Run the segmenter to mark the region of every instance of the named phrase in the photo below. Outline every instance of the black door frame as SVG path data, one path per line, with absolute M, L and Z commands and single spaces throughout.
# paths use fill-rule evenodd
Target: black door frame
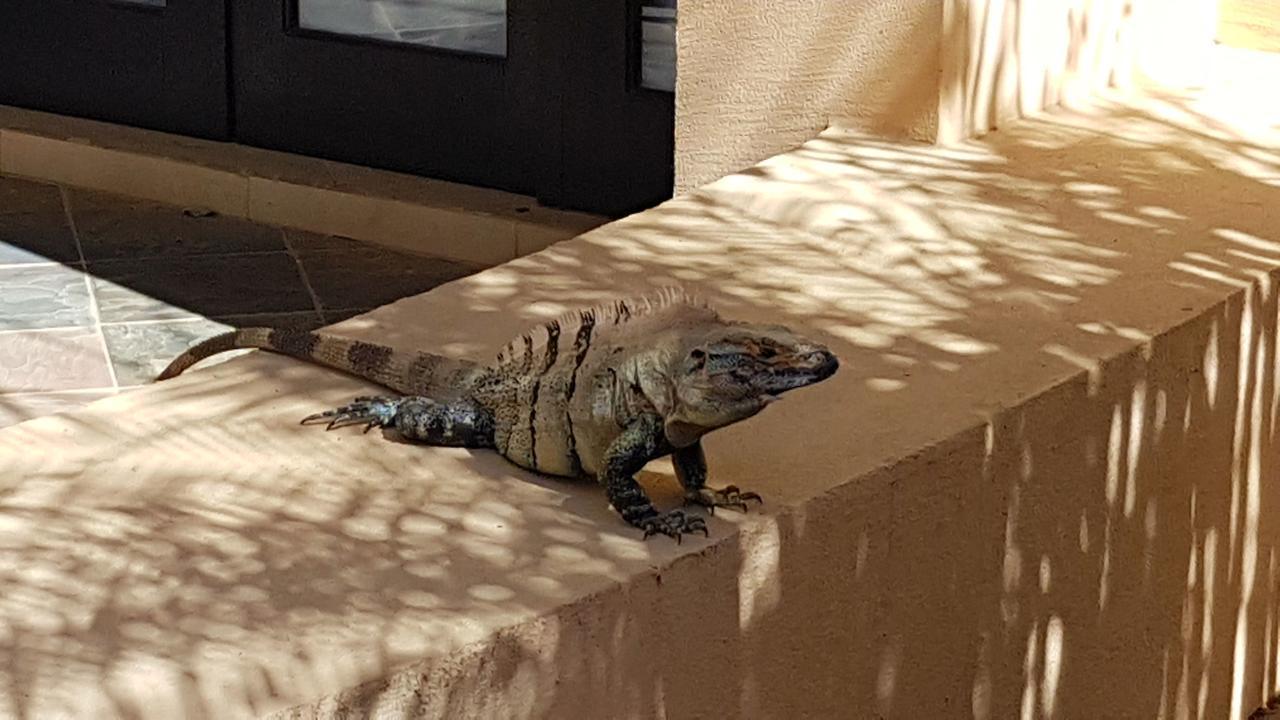
M 560 156 L 545 166 L 559 170 L 557 179 L 540 184 L 538 199 L 547 204 L 588 209 L 616 217 L 651 207 L 671 197 L 674 180 L 674 93 L 641 87 L 640 0 L 584 3 L 577 0 L 552 0 L 558 7 L 556 27 L 549 27 L 545 42 L 558 48 L 559 76 L 572 79 L 556 88 L 560 95 Z

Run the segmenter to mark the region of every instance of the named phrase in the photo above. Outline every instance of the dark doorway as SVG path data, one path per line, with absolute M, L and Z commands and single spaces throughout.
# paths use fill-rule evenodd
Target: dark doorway
M 0 4 L 0 102 L 252 145 L 533 195 L 546 204 L 619 216 L 669 199 L 673 182 L 675 0 L 620 0 L 603 4 L 556 0 L 7 0 Z
M 212 139 L 229 138 L 226 13 L 223 0 L 19 0 L 5 0 L 0 3 L 0 103 L 98 119 Z

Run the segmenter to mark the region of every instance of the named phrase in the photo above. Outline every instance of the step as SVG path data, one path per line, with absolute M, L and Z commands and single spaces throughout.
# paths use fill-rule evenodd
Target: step
M 605 223 L 604 217 L 543 207 L 527 196 L 228 143 L 210 141 L 0 105 L 0 173 L 218 212 L 267 224 L 348 237 L 411 252 L 492 265 L 531 253 Z

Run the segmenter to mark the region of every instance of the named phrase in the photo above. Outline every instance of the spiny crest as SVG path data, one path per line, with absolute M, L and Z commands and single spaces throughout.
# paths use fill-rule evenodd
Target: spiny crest
M 549 342 L 558 342 L 562 327 L 580 327 L 587 325 L 622 324 L 636 318 L 645 317 L 663 309 L 679 305 L 707 309 L 707 304 L 702 298 L 679 287 L 667 286 L 643 295 L 622 299 L 585 309 L 571 311 L 514 339 L 499 352 L 497 359 L 500 365 L 518 362 L 523 370 L 532 365 L 534 348 L 544 346 Z

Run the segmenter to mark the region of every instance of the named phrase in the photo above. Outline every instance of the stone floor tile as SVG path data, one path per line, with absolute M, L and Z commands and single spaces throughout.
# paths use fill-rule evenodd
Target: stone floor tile
M 246 255 L 178 257 L 90 262 L 88 269 L 92 277 L 101 320 L 105 323 L 188 318 L 196 316 L 215 317 L 265 312 L 275 313 L 314 310 L 314 304 L 301 279 L 296 262 L 286 252 Z
M 374 308 L 342 309 L 333 310 L 326 308 L 323 311 L 324 324 L 334 324 L 355 316 L 368 312 Z
M 0 333 L 0 394 L 40 392 L 79 389 L 112 388 L 112 382 L 101 336 L 95 328 L 74 328 L 72 329 L 8 332 Z
M 346 252 L 359 247 L 382 247 L 338 235 L 329 235 L 311 232 L 294 228 L 286 228 L 284 232 L 288 246 L 298 255 L 305 255 L 328 252 Z
M 173 304 L 175 300 L 158 298 L 121 283 L 91 275 L 91 285 L 99 306 L 100 317 L 107 323 L 115 323 L 137 321 L 196 319 L 203 316 L 198 313 L 181 306 Z M 110 268 L 117 271 L 124 269 Z
M 83 272 L 73 266 L 51 264 L 47 265 L 17 265 L 0 268 L 0 331 L 45 328 L 90 326 L 93 322 L 90 297 Z
M 298 329 L 312 330 L 326 324 L 320 314 L 313 310 L 281 313 L 253 313 L 249 314 L 216 316 L 212 319 L 229 326 L 237 328 L 258 327 L 284 327 Z
M 125 387 L 150 383 L 173 359 L 198 342 L 231 329 L 230 325 L 206 319 L 109 325 L 102 328 L 111 362 L 120 386 Z M 229 359 L 234 353 L 218 355 L 217 360 Z
M 477 272 L 480 266 L 443 259 L 415 255 L 343 238 L 287 231 L 290 244 L 296 254 L 321 305 L 324 309 L 369 308 L 386 304 L 407 296 L 419 294 L 444 283 Z
M 239 218 L 184 210 L 179 207 L 84 190 L 69 190 L 69 204 L 86 260 L 97 260 L 167 256 L 279 251 L 285 249 L 281 229 L 255 223 Z
M 222 317 L 209 319 L 201 318 L 156 322 L 109 324 L 102 327 L 109 355 L 119 386 L 126 387 L 149 383 L 177 356 L 200 341 L 233 328 L 254 327 L 284 327 L 313 330 L 323 323 L 315 310 L 289 313 L 263 313 Z M 221 354 L 206 363 L 215 364 L 244 352 Z
M 56 186 L 8 177 L 0 177 L 0 265 L 39 262 L 77 262 L 80 257 L 64 208 L 60 189 Z

